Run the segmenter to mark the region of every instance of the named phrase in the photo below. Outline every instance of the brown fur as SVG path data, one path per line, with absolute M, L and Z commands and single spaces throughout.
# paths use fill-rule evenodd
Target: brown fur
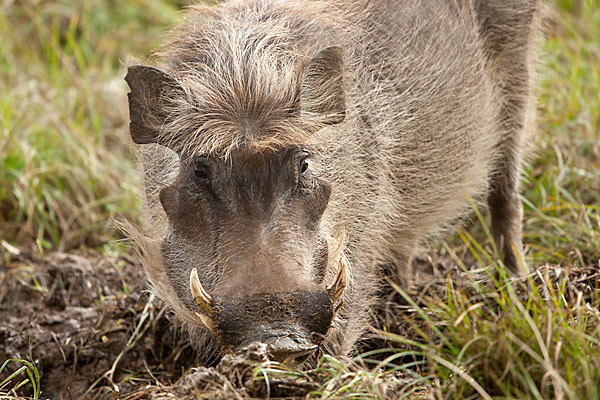
M 517 195 L 523 144 L 535 125 L 535 103 L 532 95 L 541 3 L 537 0 L 430 0 L 397 2 L 393 0 L 307 1 L 250 0 L 230 2 L 216 8 L 190 7 L 185 20 L 159 52 L 167 74 L 153 77 L 159 88 L 129 80 L 132 91 L 132 137 L 141 145 L 141 160 L 147 210 L 145 233 L 133 232 L 145 259 L 144 266 L 153 288 L 189 326 L 195 346 L 204 350 L 211 337 L 197 322 L 187 282 L 191 268 L 197 267 L 206 290 L 248 295 L 260 292 L 286 292 L 302 286 L 311 287 L 333 279 L 340 254 L 350 265 L 350 283 L 344 294 L 344 305 L 326 339 L 326 351 L 346 354 L 367 326 L 380 276 L 379 264 L 396 264 L 400 279 L 410 282 L 412 258 L 417 245 L 469 210 L 468 198 L 489 200 L 495 240 L 510 269 L 521 270 L 521 206 Z M 220 219 L 205 210 L 206 198 L 200 205 L 175 210 L 196 155 L 211 158 L 211 169 L 219 172 L 216 191 L 229 202 L 220 206 Z M 310 148 L 311 185 L 321 188 L 306 201 L 288 194 L 288 150 Z M 215 238 L 208 227 L 219 224 L 219 239 L 213 253 L 205 246 Z M 326 206 L 317 217 L 309 213 L 324 201 Z M 303 228 L 301 221 L 315 222 L 316 226 Z M 134 133 L 143 124 L 144 134 Z

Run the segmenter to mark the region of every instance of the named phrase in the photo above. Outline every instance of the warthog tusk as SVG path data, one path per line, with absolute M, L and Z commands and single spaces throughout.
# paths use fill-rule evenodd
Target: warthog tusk
M 216 334 L 216 331 L 214 327 L 213 321 L 207 316 L 198 312 L 194 312 L 203 325 L 214 334 Z
M 197 272 L 197 268 L 192 268 L 190 275 L 190 287 L 191 293 L 195 301 L 203 312 L 207 314 L 208 317 L 212 317 L 213 315 L 212 303 L 213 301 L 212 297 L 205 291 L 201 284 Z
M 332 284 L 326 288 L 331 298 L 333 303 L 336 303 L 340 298 L 343 292 L 347 285 L 348 280 L 347 269 L 347 265 L 341 256 L 338 263 L 338 268 L 336 276 Z
M 331 321 L 332 325 L 334 321 L 342 307 L 344 303 L 344 302 L 342 299 L 334 308 L 332 318 L 332 323 Z

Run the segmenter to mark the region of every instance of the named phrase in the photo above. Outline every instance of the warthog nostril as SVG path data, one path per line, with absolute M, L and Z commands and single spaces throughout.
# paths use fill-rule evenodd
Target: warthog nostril
M 246 341 L 247 337 L 244 333 L 249 326 L 260 324 L 272 324 L 276 322 L 283 322 L 299 324 L 310 334 L 324 335 L 343 304 L 342 295 L 348 283 L 348 268 L 344 259 L 340 257 L 336 275 L 331 283 L 322 291 L 297 290 L 290 293 L 270 293 L 256 294 L 248 297 L 218 296 L 214 297 L 204 290 L 198 276 L 197 269 L 193 268 L 190 273 L 190 290 L 193 298 L 200 309 L 203 313 L 196 312 L 199 321 L 213 333 L 221 337 L 221 341 L 237 347 L 242 341 Z

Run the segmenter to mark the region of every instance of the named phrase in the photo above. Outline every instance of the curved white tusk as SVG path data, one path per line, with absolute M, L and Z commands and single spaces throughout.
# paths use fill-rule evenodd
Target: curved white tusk
M 208 317 L 212 317 L 213 315 L 212 303 L 213 301 L 212 297 L 205 291 L 200 282 L 197 272 L 196 268 L 192 268 L 190 275 L 190 287 L 191 293 L 195 301 L 198 305 L 202 311 L 206 313 Z
M 198 312 L 194 312 L 203 325 L 214 334 L 216 334 L 217 333 L 212 320 L 207 316 Z
M 341 256 L 338 263 L 338 268 L 336 276 L 332 284 L 326 287 L 326 291 L 327 290 L 331 298 L 333 303 L 336 303 L 341 297 L 345 288 L 346 288 L 348 282 L 347 265 Z

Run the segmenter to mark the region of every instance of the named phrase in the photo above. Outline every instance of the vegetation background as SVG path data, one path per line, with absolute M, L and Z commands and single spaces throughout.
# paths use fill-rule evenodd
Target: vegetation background
M 457 265 L 471 263 L 500 272 L 492 288 L 465 271 L 465 284 L 456 284 L 448 277 L 442 298 L 422 298 L 418 303 L 405 296 L 414 313 L 403 323 L 415 329 L 412 335 L 388 336 L 389 342 L 421 356 L 418 368 L 386 361 L 389 370 L 410 370 L 416 380 L 445 398 L 547 398 L 600 399 L 600 340 L 598 279 L 589 280 L 600 268 L 600 0 L 552 0 L 556 12 L 547 26 L 540 71 L 539 108 L 539 130 L 523 180 L 522 199 L 525 205 L 524 232 L 528 264 L 539 268 L 525 289 L 507 279 L 493 255 L 485 225 L 476 217 L 467 231 L 461 230 L 442 247 Z M 36 247 L 40 252 L 97 249 L 109 254 L 125 252 L 112 220 L 115 216 L 138 219 L 137 179 L 129 138 L 124 66 L 135 57 L 148 56 L 178 19 L 187 1 L 147 0 L 3 0 L 0 4 L 0 236 L 6 245 Z M 373 378 L 367 386 L 362 378 L 330 396 L 378 396 Z M 358 372 L 354 367 L 339 367 L 339 374 Z M 382 368 L 366 371 L 371 377 L 383 375 Z

